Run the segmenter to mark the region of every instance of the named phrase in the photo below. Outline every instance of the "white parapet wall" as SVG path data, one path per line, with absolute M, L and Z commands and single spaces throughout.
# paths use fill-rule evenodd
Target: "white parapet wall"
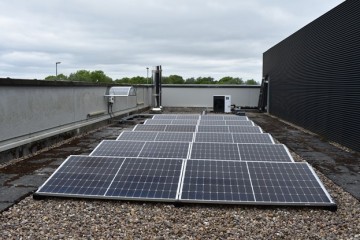
M 260 86 L 256 85 L 255 86 L 241 85 L 217 85 L 183 84 L 179 85 L 172 84 L 162 85 L 162 106 L 167 107 L 198 107 L 213 108 L 213 95 L 231 95 L 232 104 L 242 107 L 257 107 L 258 103 L 260 90 Z
M 10 79 L 0 79 L 0 152 L 37 141 L 56 135 L 109 119 L 115 116 L 120 116 L 131 112 L 150 107 L 152 90 L 151 85 L 140 85 L 135 87 L 137 92 L 136 96 L 120 97 L 116 97 L 111 109 L 109 107 L 107 94 L 112 84 L 95 84 L 79 82 L 53 81 Z M 109 109 L 113 110 L 109 114 Z

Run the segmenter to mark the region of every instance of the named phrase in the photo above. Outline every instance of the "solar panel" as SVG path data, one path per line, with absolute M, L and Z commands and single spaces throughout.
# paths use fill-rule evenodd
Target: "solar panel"
M 233 202 L 253 202 L 255 201 L 252 189 L 246 162 L 224 161 L 189 160 L 187 160 L 182 189 L 180 196 L 180 201 L 199 202 L 222 202 L 226 203 Z
M 91 196 L 100 196 L 104 195 L 124 160 L 124 158 L 114 158 L 79 156 L 69 156 L 63 163 L 42 186 L 38 189 L 37 193 L 48 193 L 45 195 L 68 195 Z
M 220 132 L 224 133 L 228 132 L 233 133 L 233 132 L 244 133 L 262 133 L 262 131 L 260 127 L 254 126 L 213 126 L 203 125 L 199 125 L 197 129 L 198 132 Z
M 170 132 L 195 132 L 196 130 L 196 125 L 166 125 L 165 131 Z
M 240 121 L 230 120 L 226 120 L 225 123 L 225 125 L 229 126 L 233 125 L 248 126 L 255 126 L 253 122 L 251 121 L 244 121 L 246 120 Z
M 310 206 L 336 206 L 310 166 L 306 163 L 254 162 L 222 161 L 193 160 L 187 160 L 183 180 L 179 197 L 181 202 L 226 203 L 233 203 L 261 205 L 287 205 Z
M 198 120 L 196 119 L 176 119 L 172 121 L 172 124 L 177 125 L 196 125 L 198 124 Z
M 246 120 L 244 121 L 249 120 L 248 117 L 244 116 L 242 116 L 226 115 L 219 115 L 215 114 L 217 115 L 202 115 L 200 116 L 200 120 Z
M 274 204 L 278 203 L 283 204 L 297 204 L 301 205 L 314 204 L 330 204 L 332 201 L 330 197 L 320 182 L 311 168 L 307 163 L 279 163 L 257 162 L 248 162 L 249 172 L 252 180 L 252 184 L 256 201 L 259 203 L 269 203 Z
M 226 121 L 222 120 L 200 120 L 199 123 L 199 125 L 216 125 L 221 126 L 221 125 L 225 126 L 226 125 Z
M 199 125 L 206 125 L 223 126 L 227 126 L 231 125 L 240 126 L 254 126 L 254 123 L 251 121 L 244 121 L 246 120 L 241 121 L 237 121 L 233 120 L 229 121 L 225 120 L 200 120 L 199 123 Z
M 151 125 L 147 124 L 145 125 L 139 124 L 134 127 L 133 131 L 164 131 L 166 126 L 164 125 Z
M 163 119 L 167 119 L 172 120 L 177 118 L 177 115 L 173 114 L 160 114 L 162 115 L 158 114 L 160 115 L 154 115 L 152 119 L 160 119 L 158 120 Z
M 144 147 L 141 151 L 139 155 L 139 157 L 160 158 L 187 158 L 188 153 L 190 144 L 186 142 L 146 142 L 145 146 Z
M 127 141 L 107 140 L 103 140 L 90 154 L 90 156 L 107 156 L 128 157 L 137 157 L 144 146 L 146 142 Z
M 174 201 L 177 199 L 177 195 L 183 160 L 177 159 L 151 159 L 137 158 L 133 159 L 127 158 L 124 162 L 105 195 L 118 199 L 159 200 L 170 201 L 168 200 Z
M 195 142 L 216 142 L 220 143 L 224 142 L 233 143 L 233 138 L 231 133 L 217 133 L 201 132 L 197 132 L 195 136 Z
M 233 132 L 246 133 L 263 133 L 262 129 L 260 127 L 254 126 L 228 126 L 229 128 L 229 132 Z
M 197 129 L 198 132 L 218 132 L 220 133 L 229 132 L 229 130 L 228 126 L 213 126 L 203 125 L 199 125 Z
M 158 114 L 153 116 L 153 119 L 191 119 L 198 120 L 200 116 L 199 114 Z
M 294 161 L 291 156 L 286 147 L 282 144 L 238 144 L 238 147 L 240 155 L 240 159 L 243 161 L 264 161 L 285 162 L 294 162 Z
M 158 132 L 157 136 L 155 140 L 156 141 L 163 141 L 180 142 L 192 142 L 194 133 L 190 132 Z
M 186 158 L 188 154 L 189 148 L 190 143 L 186 142 L 144 142 L 126 141 L 108 140 L 104 140 L 98 145 L 90 155 L 91 156 L 106 156 L 129 157 L 143 157 L 166 158 Z
M 173 119 L 148 119 L 143 123 L 146 125 L 163 125 L 172 124 Z
M 201 115 L 195 114 L 196 115 L 192 114 L 179 114 L 176 119 L 180 119 L 178 120 L 185 119 L 191 119 L 198 120 L 200 116 Z
M 158 134 L 158 132 L 153 132 L 129 131 L 123 131 L 116 140 L 136 141 L 154 141 Z
M 273 139 L 270 134 L 264 133 L 232 133 L 232 135 L 234 143 L 274 143 Z
M 153 119 L 147 120 L 144 125 L 136 125 L 132 131 L 123 131 L 116 140 L 105 140 L 100 143 L 89 156 L 70 156 L 40 188 L 35 194 L 47 196 L 62 196 L 127 200 L 150 200 L 174 202 L 234 203 L 245 204 L 278 205 L 331 206 L 336 206 L 312 168 L 306 163 L 295 163 L 285 145 L 275 144 L 271 136 L 265 133 L 245 117 L 229 115 L 189 115 L 169 114 L 167 115 L 154 115 Z
M 202 159 L 223 160 L 240 160 L 239 149 L 238 151 L 237 144 L 221 143 L 193 143 L 192 146 L 190 158 L 193 159 Z
M 179 185 L 183 162 L 183 159 L 154 159 L 132 158 L 99 157 L 79 156 L 70 156 L 42 186 L 38 190 L 35 194 L 40 195 L 49 196 L 101 198 L 124 200 L 157 200 L 174 202 L 178 197 Z

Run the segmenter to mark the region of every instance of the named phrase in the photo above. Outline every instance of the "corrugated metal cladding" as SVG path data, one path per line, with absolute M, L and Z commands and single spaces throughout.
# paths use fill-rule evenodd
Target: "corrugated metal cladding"
M 335 141 L 356 151 L 360 151 L 360 0 L 347 0 L 270 49 L 263 54 L 263 76 L 268 75 L 270 79 L 269 94 L 269 110 L 271 114 L 315 132 L 331 141 Z

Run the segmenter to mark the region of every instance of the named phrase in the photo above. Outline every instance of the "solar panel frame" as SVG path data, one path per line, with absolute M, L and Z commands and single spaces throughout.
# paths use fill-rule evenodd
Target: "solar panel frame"
M 260 127 L 256 126 L 218 126 L 202 125 L 198 125 L 197 128 L 197 132 L 220 132 L 224 133 L 228 132 L 232 133 L 235 132 L 242 133 L 263 133 L 262 129 Z
M 166 124 L 164 132 L 165 131 L 170 132 L 196 132 L 197 125 L 167 125 Z
M 131 158 L 126 158 L 123 164 L 106 192 L 105 197 L 111 199 L 127 200 L 150 201 L 154 201 L 173 202 L 177 201 L 179 189 L 183 168 L 184 159 L 163 159 Z M 162 167 L 149 168 L 148 165 L 154 166 L 154 163 L 164 163 Z M 166 164 L 171 162 L 174 164 Z M 165 170 L 165 176 L 163 173 Z
M 163 158 L 167 159 L 174 158 L 180 158 L 184 159 L 188 157 L 189 152 L 190 144 L 189 142 L 146 142 L 144 146 L 138 156 L 138 157 L 145 158 Z
M 133 131 L 158 131 L 156 132 L 160 131 L 164 131 L 166 126 L 167 125 L 153 125 L 147 124 L 145 125 L 141 124 L 137 124 L 133 129 Z
M 189 159 L 206 160 L 235 160 L 239 161 L 241 160 L 238 147 L 237 148 L 237 144 L 231 143 L 204 143 L 194 142 L 196 143 L 192 143 L 191 154 L 190 152 Z
M 270 143 L 275 144 L 275 142 L 271 135 L 267 133 L 231 133 L 233 138 L 233 142 L 236 143 Z
M 254 197 L 246 162 L 228 161 L 218 161 L 196 160 L 186 160 L 184 167 L 184 172 L 181 184 L 179 198 L 179 202 L 206 203 L 241 203 L 241 204 L 254 202 Z M 203 167 L 204 170 L 200 169 L 199 164 Z M 191 167 L 195 164 L 199 165 L 196 167 Z M 229 197 L 233 198 L 230 202 Z M 220 168 L 223 172 L 219 171 Z
M 229 130 L 227 131 L 231 132 L 252 133 L 263 133 L 263 131 L 260 127 L 256 126 L 238 126 L 234 125 L 232 126 L 228 126 Z
M 250 176 L 257 205 L 281 205 L 285 206 L 289 205 L 308 206 L 337 206 L 323 185 L 310 165 L 304 162 L 289 163 L 277 162 L 247 162 Z M 309 195 L 313 195 L 314 189 L 317 193 L 317 198 L 310 202 Z M 286 166 L 294 174 L 289 175 L 290 172 L 279 166 Z M 259 166 L 256 171 L 254 170 L 256 166 Z M 271 167 L 263 167 L 266 165 Z M 302 170 L 300 174 L 299 169 Z
M 104 140 L 88 155 L 91 156 L 98 156 L 119 157 L 138 157 L 140 153 L 146 142 L 144 141 L 128 141 L 108 140 Z
M 156 137 L 154 141 L 163 141 L 180 142 L 192 142 L 194 133 L 192 132 L 158 132 Z
M 233 143 L 234 141 L 231 133 L 222 133 L 204 132 L 199 132 L 195 133 L 195 138 L 194 142 L 199 142 L 208 143 L 213 142 L 222 143 L 224 142 Z
M 121 141 L 155 141 L 155 140 L 157 136 L 160 132 L 144 131 L 123 131 L 116 139 L 116 140 Z
M 45 196 L 80 198 L 105 199 L 128 200 L 151 201 L 173 202 L 177 201 L 178 197 L 181 179 L 183 172 L 184 159 L 160 159 L 128 158 L 106 157 L 95 157 L 79 155 L 70 155 L 47 180 L 44 184 L 40 186 L 34 195 Z M 102 194 L 89 194 L 86 186 L 78 187 L 80 183 L 84 183 L 84 179 L 80 177 L 74 181 L 74 188 L 72 189 L 67 185 L 59 185 L 51 191 L 45 191 L 53 186 L 48 184 L 55 180 L 57 175 L 64 170 L 69 171 L 66 167 L 67 163 L 71 162 L 72 157 L 76 165 L 76 159 L 80 158 L 87 159 L 84 163 L 99 163 L 100 159 L 110 162 L 114 162 L 118 164 L 111 169 L 113 173 L 108 176 L 109 179 L 102 188 Z M 155 162 L 162 163 L 166 167 L 150 168 L 144 167 Z M 137 175 L 133 173 L 134 168 L 141 169 L 143 174 L 139 175 L 139 170 Z M 124 184 L 120 180 L 126 178 L 129 180 Z M 78 193 L 79 189 L 86 193 Z M 70 191 L 59 191 L 69 189 Z M 129 190 L 125 194 L 124 190 Z M 130 165 L 130 169 L 126 167 Z M 63 183 L 69 182 L 65 180 Z M 146 196 L 142 196 L 145 192 Z M 95 182 L 98 180 L 92 180 Z
M 222 161 L 216 160 L 209 163 L 214 165 L 219 164 L 223 166 L 227 164 L 232 163 L 231 167 L 216 167 L 216 171 L 207 171 L 197 168 L 193 171 L 189 170 L 189 166 L 192 162 L 201 161 L 209 161 L 207 160 L 193 160 L 189 159 L 185 161 L 184 172 L 182 179 L 180 190 L 179 198 L 179 202 L 201 203 L 230 204 L 253 205 L 297 206 L 311 206 L 336 207 L 336 203 L 335 203 L 314 171 L 308 163 L 295 162 L 297 163 L 271 162 L 255 162 Z M 251 167 L 256 164 L 277 165 L 287 165 L 296 168 L 302 165 L 302 166 L 308 173 L 307 177 L 312 178 L 311 181 L 312 186 L 316 187 L 318 196 L 316 201 L 260 201 L 256 198 L 259 178 L 254 177 Z M 221 191 L 227 188 L 223 183 L 235 180 L 228 177 L 231 176 L 236 179 L 240 179 L 242 184 L 234 184 L 237 186 L 241 186 L 242 190 L 235 191 Z M 212 187 L 215 191 L 217 198 L 214 193 L 205 195 L 205 191 L 201 191 L 201 188 L 205 188 L 206 185 L 214 185 Z M 308 183 L 303 186 L 304 182 L 298 180 L 297 188 L 306 189 L 310 184 Z M 200 188 L 194 193 L 201 197 L 189 197 L 191 188 Z M 245 191 L 245 200 L 234 199 L 234 195 L 242 195 Z M 287 185 L 283 186 L 272 184 L 270 187 L 285 189 Z M 277 171 L 278 176 L 284 175 L 284 171 Z M 227 195 L 226 199 L 217 196 L 222 195 Z M 269 195 L 273 193 L 271 188 L 267 193 Z M 285 194 L 285 190 L 278 195 L 281 199 L 281 194 Z M 228 184 L 228 190 L 234 185 Z M 203 176 L 201 176 L 202 172 L 208 172 Z M 240 165 L 241 166 L 240 171 L 236 171 Z M 268 175 L 274 178 L 277 175 Z M 189 184 L 196 185 L 190 187 Z M 190 177 L 190 181 L 188 176 L 196 176 Z M 252 194 L 249 192 L 251 188 Z M 194 178 L 195 180 L 190 182 Z
M 88 198 L 102 198 L 116 173 L 118 168 L 120 168 L 125 159 L 126 158 L 108 157 L 93 157 L 82 155 L 70 155 L 41 186 L 37 189 L 36 194 L 50 196 L 62 196 Z M 100 175 L 104 168 L 108 169 L 105 174 Z M 89 187 L 88 182 L 97 184 L 95 185 L 90 184 L 90 186 L 97 186 L 95 187 Z M 94 188 L 98 190 L 96 194 L 93 194 Z M 102 167 L 97 167 L 93 164 L 102 165 Z M 85 170 L 87 169 L 91 170 L 90 172 Z M 83 168 L 80 164 L 84 164 Z M 104 175 L 106 179 L 102 178 Z M 91 158 L 94 161 L 90 161 Z M 63 183 L 69 183 L 66 185 Z
M 173 120 L 174 119 L 148 119 L 142 124 L 147 125 L 163 125 L 172 124 Z
M 200 120 L 246 120 L 246 121 L 250 119 L 246 116 L 239 116 L 223 115 L 215 114 L 213 115 L 202 115 L 200 116 Z
M 283 144 L 264 144 L 242 143 L 237 143 L 238 148 L 241 162 L 242 161 L 253 161 L 258 162 L 256 161 L 271 162 L 295 162 L 286 146 Z

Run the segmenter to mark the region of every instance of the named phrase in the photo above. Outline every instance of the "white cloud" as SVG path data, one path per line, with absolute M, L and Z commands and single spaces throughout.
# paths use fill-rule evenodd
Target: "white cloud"
M 0 2 L 0 29 L 1 33 L 0 44 L 0 77 L 40 79 L 55 73 L 55 61 L 61 61 L 59 72 L 69 74 L 79 69 L 102 70 L 114 79 L 126 76 L 146 75 L 146 67 L 162 64 L 165 75 L 176 74 L 186 77 L 211 76 L 218 78 L 225 76 L 232 76 L 260 80 L 262 68 L 262 53 L 289 35 L 342 2 L 342 0 L 311 0 L 296 1 L 274 0 L 255 0 L 251 1 L 237 0 L 177 0 L 173 1 L 157 0 L 110 0 L 104 1 L 86 0 L 54 0 L 50 1 L 30 0 L 26 1 L 15 0 Z

